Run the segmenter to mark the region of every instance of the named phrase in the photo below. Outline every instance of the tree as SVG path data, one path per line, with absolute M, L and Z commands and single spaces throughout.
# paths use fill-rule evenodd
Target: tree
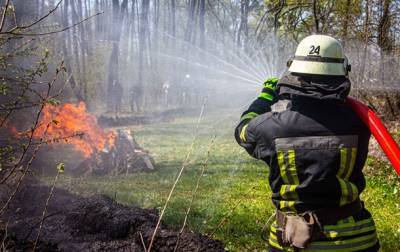
M 137 93 L 138 91 L 137 98 L 139 99 L 138 103 L 141 109 L 144 105 L 145 100 L 144 95 L 144 89 L 145 85 L 143 76 L 144 74 L 144 66 L 147 65 L 147 60 L 144 58 L 147 54 L 148 45 L 147 43 L 147 39 L 149 31 L 149 10 L 150 0 L 142 0 L 141 6 L 140 21 L 139 32 L 138 36 L 139 38 L 139 42 L 138 77 L 138 86 Z

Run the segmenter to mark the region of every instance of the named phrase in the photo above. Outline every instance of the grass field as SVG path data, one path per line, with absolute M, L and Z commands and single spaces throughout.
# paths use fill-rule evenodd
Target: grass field
M 234 122 L 239 113 L 230 116 L 223 114 L 208 116 L 200 123 L 198 137 L 188 164 L 168 206 L 164 220 L 167 225 L 178 228 L 181 226 L 198 178 L 203 166 L 206 170 L 203 175 L 189 215 L 187 229 L 207 234 L 224 242 L 227 251 L 266 251 L 265 244 L 261 238 L 262 228 L 268 218 L 274 211 L 270 198 L 271 194 L 267 181 L 268 171 L 265 165 L 248 157 L 247 153 L 237 145 L 233 137 Z M 197 118 L 185 118 L 168 123 L 140 126 L 132 128 L 138 142 L 152 154 L 157 163 L 155 172 L 144 172 L 127 176 L 107 177 L 75 178 L 63 177 L 57 185 L 84 194 L 100 193 L 106 194 L 125 204 L 134 204 L 147 208 L 162 208 L 172 185 L 192 142 L 195 132 Z M 382 251 L 400 251 L 400 183 L 392 168 L 385 162 L 369 159 L 368 177 L 367 188 L 362 195 L 368 209 L 372 212 L 377 224 Z M 207 158 L 207 151 L 215 135 L 216 139 L 211 149 L 208 163 L 204 166 L 204 162 Z

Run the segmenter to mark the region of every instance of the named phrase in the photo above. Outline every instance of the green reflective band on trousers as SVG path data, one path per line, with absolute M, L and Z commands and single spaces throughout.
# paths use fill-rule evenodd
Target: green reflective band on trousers
M 368 219 L 350 223 L 346 223 L 335 225 L 327 225 L 323 227 L 323 231 L 324 235 L 330 238 L 333 238 L 349 236 L 360 235 L 364 233 L 370 232 L 375 230 L 375 224 L 372 218 L 368 218 Z
M 360 237 L 344 240 L 317 242 L 312 242 L 306 249 L 298 250 L 301 251 L 328 251 L 343 252 L 356 251 L 365 249 L 369 248 L 373 246 L 377 243 L 377 235 L 375 231 L 371 234 Z
M 274 233 L 270 233 L 270 236 L 268 241 L 271 246 L 281 250 L 283 250 L 283 249 L 279 244 L 278 240 L 275 234 Z
M 261 94 L 257 97 L 270 101 L 272 101 L 276 98 L 272 95 L 264 92 L 263 93 L 259 93 Z
M 258 114 L 254 112 L 250 112 L 248 113 L 247 113 L 240 118 L 240 122 L 241 121 L 248 119 L 252 119 L 258 116 L 260 114 Z
M 334 252 L 343 252 L 363 250 L 374 246 L 377 242 L 377 236 L 375 230 L 375 226 L 372 217 L 361 221 L 347 223 L 343 223 L 335 225 L 327 225 L 323 227 L 323 232 L 329 240 L 323 241 L 317 241 L 313 242 L 305 249 L 301 249 L 297 251 L 315 251 L 321 252 L 325 251 Z M 272 223 L 270 230 L 269 245 L 281 251 L 293 251 L 289 246 L 282 246 L 278 243 L 277 234 L 277 226 L 276 221 Z

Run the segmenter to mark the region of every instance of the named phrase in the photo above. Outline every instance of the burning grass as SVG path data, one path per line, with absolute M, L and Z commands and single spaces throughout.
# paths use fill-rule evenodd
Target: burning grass
M 188 228 L 195 231 L 210 234 L 224 242 L 227 249 L 231 251 L 260 251 L 265 250 L 264 242 L 261 238 L 261 231 L 265 222 L 273 211 L 273 207 L 270 199 L 271 193 L 267 183 L 268 172 L 263 164 L 252 159 L 236 144 L 232 136 L 232 128 L 236 117 L 221 123 L 213 131 L 212 126 L 216 120 L 220 120 L 220 116 L 206 118 L 200 125 L 200 135 L 190 162 L 171 200 L 164 219 L 166 223 L 177 228 L 181 227 L 193 190 L 213 134 L 218 134 L 204 175 L 188 220 Z M 164 203 L 172 184 L 186 154 L 192 139 L 195 118 L 188 118 L 169 123 L 134 127 L 135 135 L 140 145 L 149 150 L 156 160 L 156 172 L 147 173 L 143 172 L 126 176 L 106 177 L 72 178 L 64 177 L 58 186 L 89 194 L 94 193 L 105 193 L 123 203 L 135 203 L 142 207 L 160 209 Z M 382 251 L 399 251 L 400 225 L 399 219 L 400 205 L 400 190 L 399 179 L 394 176 L 394 172 L 385 162 L 370 158 L 368 162 L 370 169 L 380 172 L 368 173 L 367 189 L 362 196 L 376 220 L 382 247 Z

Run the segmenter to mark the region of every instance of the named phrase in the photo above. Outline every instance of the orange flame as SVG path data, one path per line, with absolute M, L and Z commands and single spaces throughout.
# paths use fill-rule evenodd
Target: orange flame
M 100 151 L 107 147 L 111 149 L 114 145 L 115 136 L 112 130 L 108 132 L 104 130 L 97 124 L 97 120 L 95 116 L 90 114 L 86 111 L 86 103 L 80 102 L 77 106 L 73 104 L 69 103 L 60 106 L 46 105 L 43 110 L 39 126 L 34 133 L 34 137 L 41 138 L 48 127 L 45 139 L 49 141 L 53 139 L 61 139 L 66 138 L 65 142 L 73 145 L 75 149 L 81 152 L 87 159 L 92 153 Z M 83 133 L 83 137 L 69 137 L 80 133 Z

